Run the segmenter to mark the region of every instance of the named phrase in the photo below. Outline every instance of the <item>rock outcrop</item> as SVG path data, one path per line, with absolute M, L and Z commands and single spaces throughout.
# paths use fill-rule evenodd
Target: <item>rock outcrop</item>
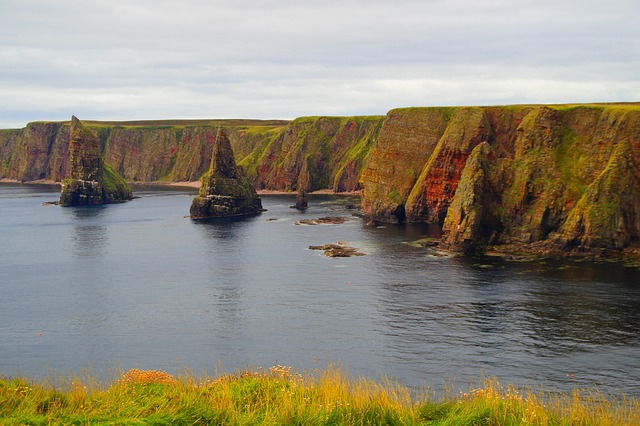
M 213 142 L 213 152 L 209 171 L 202 178 L 199 194 L 192 202 L 190 213 L 192 219 L 205 219 L 258 214 L 263 211 L 261 201 L 253 187 L 245 175 L 243 169 L 236 164 L 229 140 L 224 130 L 219 129 Z
M 490 245 L 518 246 L 522 250 L 550 252 L 618 250 L 640 244 L 640 106 L 636 104 L 612 105 L 569 105 L 462 108 L 416 108 L 396 110 L 389 113 L 363 172 L 363 212 L 374 220 L 391 222 L 399 220 L 436 223 L 444 226 L 441 246 L 453 250 L 478 250 Z
M 341 258 L 359 256 L 365 256 L 366 254 L 358 251 L 356 248 L 348 246 L 346 242 L 338 242 L 334 244 L 325 244 L 318 246 L 313 245 L 308 247 L 311 250 L 320 250 L 324 252 L 324 256 L 334 258 Z
M 294 208 L 301 211 L 306 210 L 308 207 L 308 202 L 307 198 L 306 193 L 302 188 L 299 188 L 296 195 L 296 203 L 290 208 Z
M 132 192 L 127 183 L 109 166 L 103 162 L 100 142 L 97 135 L 83 125 L 74 115 L 71 122 L 69 149 L 70 157 L 70 169 L 71 177 L 63 180 L 59 204 L 63 206 L 96 205 L 121 202 L 132 199 Z
M 488 142 L 483 142 L 475 147 L 468 158 L 456 189 L 455 196 L 450 200 L 451 204 L 447 211 L 443 226 L 444 236 L 441 243 L 441 247 L 450 247 L 467 251 L 474 251 L 483 245 L 491 243 L 496 231 L 497 225 L 494 219 L 496 194 L 492 187 L 491 170 L 491 163 L 496 159 Z

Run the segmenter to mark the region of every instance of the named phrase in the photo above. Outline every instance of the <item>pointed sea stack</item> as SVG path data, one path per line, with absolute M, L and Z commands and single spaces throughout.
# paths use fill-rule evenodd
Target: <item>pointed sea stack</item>
M 199 194 L 193 201 L 190 210 L 191 219 L 204 219 L 257 214 L 263 211 L 261 201 L 252 185 L 246 177 L 242 168 L 236 165 L 233 152 L 228 138 L 223 129 L 219 129 L 215 138 L 210 170 L 202 176 Z
M 71 178 L 63 180 L 59 204 L 63 206 L 94 205 L 123 202 L 132 199 L 131 189 L 121 176 L 111 167 L 103 162 L 101 145 L 98 136 L 83 125 L 74 115 L 71 121 L 70 140 L 69 145 L 71 169 Z

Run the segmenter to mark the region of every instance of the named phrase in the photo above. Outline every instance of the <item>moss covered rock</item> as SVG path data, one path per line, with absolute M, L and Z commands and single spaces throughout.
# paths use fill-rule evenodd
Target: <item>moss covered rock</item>
M 441 245 L 445 248 L 451 248 L 456 250 L 473 251 L 486 244 L 490 243 L 495 236 L 497 225 L 495 214 L 495 208 L 496 194 L 491 182 L 490 173 L 491 162 L 495 160 L 491 146 L 485 141 L 475 147 L 468 158 L 454 196 L 443 224 L 444 237 Z
M 201 187 L 198 196 L 193 199 L 190 211 L 191 219 L 204 219 L 257 214 L 263 211 L 261 201 L 254 188 L 246 177 L 242 168 L 236 165 L 229 139 L 222 128 L 217 131 L 214 142 L 212 158 L 209 170 L 201 179 Z
M 568 248 L 579 246 L 619 249 L 627 247 L 632 240 L 637 240 L 640 236 L 640 190 L 637 179 L 638 167 L 633 160 L 630 143 L 623 140 L 618 143 L 605 168 L 592 184 L 588 187 L 559 230 L 558 235 Z
M 98 136 L 92 131 L 84 126 L 74 115 L 71 121 L 70 139 L 69 146 L 71 170 L 71 177 L 63 180 L 59 205 L 63 206 L 96 205 L 121 202 L 132 199 L 132 193 L 130 187 L 114 169 L 103 162 L 101 145 Z

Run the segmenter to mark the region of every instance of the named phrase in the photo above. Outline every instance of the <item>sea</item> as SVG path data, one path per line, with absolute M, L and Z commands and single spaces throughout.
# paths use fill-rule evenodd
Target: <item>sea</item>
M 357 216 L 357 196 L 311 194 L 307 211 L 294 210 L 295 195 L 263 195 L 262 204 L 268 210 L 257 216 L 211 221 L 195 221 L 187 217 L 195 189 L 166 186 L 134 186 L 135 200 L 120 204 L 85 207 L 62 207 L 48 203 L 59 198 L 58 186 L 2 183 L 0 187 L 0 377 L 24 376 L 36 379 L 85 372 L 104 379 L 132 368 L 162 370 L 174 374 L 212 375 L 283 365 L 303 373 L 338 368 L 352 377 L 394 381 L 411 389 L 462 391 L 492 380 L 522 388 L 540 388 L 550 392 L 568 392 L 576 388 L 598 388 L 601 392 L 640 397 L 640 270 L 622 264 L 564 260 L 510 261 L 489 257 L 454 256 L 425 247 L 424 242 L 439 235 L 439 230 L 425 225 L 374 224 Z M 308 247 L 341 242 L 365 255 L 334 259 Z M 343 217 L 345 223 L 306 225 L 298 221 L 326 217 Z

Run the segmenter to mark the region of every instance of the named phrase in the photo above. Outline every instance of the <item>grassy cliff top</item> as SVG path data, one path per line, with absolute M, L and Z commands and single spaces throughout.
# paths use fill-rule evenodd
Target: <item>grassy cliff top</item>
M 321 116 L 302 116 L 291 120 L 267 119 L 171 119 L 145 120 L 116 121 L 104 120 L 83 120 L 83 123 L 92 127 L 150 128 L 194 127 L 201 126 L 250 127 L 258 126 L 263 127 L 278 127 L 285 126 L 293 122 L 313 122 Z M 612 107 L 630 109 L 640 109 L 640 102 L 596 102 L 592 103 L 541 104 L 480 105 L 472 106 L 418 106 L 394 108 L 390 111 L 403 111 L 433 109 L 440 109 L 444 111 L 466 108 L 496 108 L 515 109 L 545 107 L 561 110 L 582 107 L 608 108 Z M 357 121 L 384 117 L 385 113 L 379 116 L 331 116 L 337 118 L 351 118 Z M 35 121 L 31 123 L 54 123 L 51 121 Z M 67 120 L 61 124 L 70 124 Z
M 464 109 L 479 108 L 498 108 L 511 109 L 538 108 L 545 107 L 559 110 L 572 109 L 582 107 L 604 108 L 609 107 L 636 109 L 640 109 L 640 102 L 596 102 L 592 103 L 570 103 L 548 104 L 516 104 L 494 105 L 479 105 L 457 106 L 421 106 L 401 107 L 392 109 L 391 111 L 408 111 L 415 110 L 436 109 L 445 111 L 448 110 Z
M 163 120 L 146 120 L 124 121 L 108 121 L 84 120 L 85 123 L 93 127 L 112 127 L 135 128 L 151 128 L 174 127 L 214 126 L 237 127 L 255 126 L 268 127 L 281 127 L 290 123 L 286 120 L 269 120 L 247 119 L 167 119 Z

